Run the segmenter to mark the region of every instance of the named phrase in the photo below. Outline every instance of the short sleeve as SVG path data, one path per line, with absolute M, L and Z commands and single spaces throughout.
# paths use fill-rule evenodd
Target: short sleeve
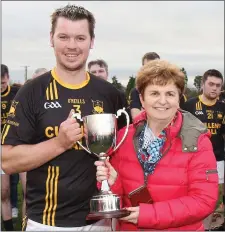
M 32 89 L 30 85 L 24 85 L 18 92 L 16 96 L 12 102 L 7 119 L 7 121 L 2 131 L 2 133 L 1 144 L 12 145 L 14 146 L 22 144 L 32 144 L 33 139 L 36 133 L 35 126 L 35 120 L 34 103 L 32 93 L 33 93 Z
M 142 106 L 140 101 L 139 94 L 138 90 L 135 88 L 131 90 L 130 105 L 130 109 L 136 108 L 140 110 L 142 109 Z

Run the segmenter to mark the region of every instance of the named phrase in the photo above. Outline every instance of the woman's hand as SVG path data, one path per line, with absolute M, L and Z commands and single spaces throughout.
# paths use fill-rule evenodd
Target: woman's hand
M 118 220 L 121 220 L 126 221 L 131 223 L 136 224 L 138 223 L 139 211 L 139 206 L 137 207 L 132 207 L 124 208 L 132 213 L 129 213 L 131 214 L 126 217 L 121 218 Z
M 104 180 L 108 180 L 108 183 L 111 187 L 115 182 L 118 174 L 117 173 L 113 167 L 107 159 L 105 162 L 101 161 L 96 161 L 95 164 L 97 166 L 97 170 L 96 174 L 97 180 L 98 182 L 102 182 Z

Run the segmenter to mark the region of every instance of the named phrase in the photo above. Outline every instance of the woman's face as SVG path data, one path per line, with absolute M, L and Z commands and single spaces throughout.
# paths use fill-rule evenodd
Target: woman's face
M 168 83 L 168 84 L 164 86 L 154 85 L 149 85 L 145 88 L 143 98 L 140 94 L 140 98 L 142 105 L 146 112 L 148 117 L 158 120 L 169 120 L 174 117 L 179 107 L 179 93 L 178 89 L 174 83 Z

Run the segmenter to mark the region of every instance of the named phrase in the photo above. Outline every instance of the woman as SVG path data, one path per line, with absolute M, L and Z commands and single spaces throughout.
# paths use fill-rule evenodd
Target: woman
M 185 83 L 183 74 L 179 68 L 165 61 L 157 60 L 148 63 L 143 66 L 137 76 L 136 83 L 137 88 L 140 93 L 140 100 L 145 111 L 138 115 L 130 126 L 128 134 L 125 140 L 119 149 L 112 157 L 110 163 L 107 161 L 105 167 L 101 161 L 96 161 L 97 171 L 97 180 L 100 181 L 107 179 L 113 193 L 119 194 L 123 196 L 123 206 L 130 212 L 129 216 L 122 218 L 118 221 L 116 229 L 125 231 L 130 230 L 205 230 L 201 221 L 214 211 L 218 196 L 218 178 L 216 166 L 216 162 L 207 130 L 203 124 L 195 117 L 191 113 L 179 110 L 179 101 L 180 97 L 183 93 Z M 124 128 L 119 133 L 118 140 L 119 142 L 124 132 Z

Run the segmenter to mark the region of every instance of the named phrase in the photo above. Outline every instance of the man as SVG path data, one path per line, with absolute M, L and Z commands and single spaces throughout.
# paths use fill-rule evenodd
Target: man
M 32 80 L 33 79 L 37 77 L 40 76 L 45 73 L 49 71 L 45 68 L 39 68 L 35 70 L 32 76 Z
M 1 180 L 1 188 L 2 214 L 3 224 L 6 231 L 10 231 L 13 230 L 13 226 L 12 217 L 17 217 L 18 215 L 17 202 L 17 190 L 18 178 L 18 174 L 10 175 L 10 176 L 6 174 L 2 171 Z M 10 108 L 11 102 L 15 96 L 18 90 L 19 89 L 15 87 L 11 87 L 9 84 L 9 71 L 7 66 L 3 64 L 1 64 L 1 134 L 2 132 L 3 128 L 6 123 L 8 113 Z M 11 207 L 11 203 L 12 201 L 12 205 Z M 13 206 L 13 211 L 12 209 Z
M 92 74 L 101 78 L 107 81 L 108 81 L 108 76 L 109 74 L 108 69 L 108 65 L 105 60 L 99 59 L 98 60 L 94 60 L 89 62 L 88 65 L 88 71 Z M 120 92 L 121 100 L 122 101 L 125 108 L 128 113 L 129 115 L 130 113 L 130 111 L 128 109 L 128 103 L 126 99 L 125 92 L 119 89 L 117 90 Z M 126 117 L 122 116 L 124 119 L 125 121 L 125 118 Z M 130 118 L 131 120 L 131 117 Z
M 216 157 L 217 161 L 217 167 L 219 178 L 219 183 L 222 187 L 223 192 L 224 190 L 224 160 L 225 156 L 224 147 L 224 140 L 223 136 L 225 135 L 225 103 L 218 100 L 221 90 L 223 83 L 223 76 L 219 71 L 214 69 L 210 69 L 204 73 L 202 80 L 202 93 L 199 97 L 192 98 L 185 103 L 184 109 L 190 112 L 202 121 L 207 127 L 211 133 L 211 140 L 213 147 L 214 153 Z M 211 216 L 206 222 L 206 228 L 209 229 L 211 222 Z M 223 198 L 223 209 L 224 207 L 224 196 Z M 206 178 L 208 178 L 207 175 L 206 173 Z
M 130 107 L 132 119 L 133 119 L 141 112 L 142 108 L 141 101 L 140 103 L 139 93 L 137 89 L 135 88 L 131 90 L 130 97 Z M 144 65 L 148 62 L 153 60 L 160 59 L 160 57 L 157 53 L 153 52 L 147 52 L 142 58 L 142 65 Z
M 83 144 L 83 128 L 73 116 L 73 113 L 80 113 L 81 117 L 92 114 L 109 113 L 115 113 L 123 107 L 118 90 L 109 83 L 86 72 L 85 68 L 90 49 L 93 47 L 95 22 L 93 14 L 84 8 L 73 5 L 68 5 L 56 10 L 51 17 L 51 26 L 50 39 L 56 58 L 56 68 L 29 82 L 21 88 L 13 102 L 3 136 L 2 147 L 2 166 L 4 171 L 9 174 L 17 172 L 27 171 L 27 223 L 26 230 L 43 230 L 48 231 L 59 230 L 63 231 L 90 230 L 109 230 L 110 226 L 107 220 L 93 221 L 87 221 L 86 218 L 89 213 L 89 204 L 91 197 L 97 193 L 96 172 L 94 164 L 95 158 L 82 149 L 76 142 L 79 141 Z M 121 121 L 118 125 L 123 126 Z
M 90 73 L 96 76 L 98 76 L 102 78 L 107 81 L 108 79 L 108 66 L 107 64 L 104 60 L 100 59 L 98 60 L 90 61 L 88 64 L 88 69 Z
M 132 119 L 133 119 L 141 112 L 142 108 L 141 101 L 140 103 L 139 93 L 137 89 L 135 88 L 131 90 L 129 102 L 130 102 L 130 107 Z M 142 65 L 144 65 L 150 61 L 158 59 L 160 59 L 160 56 L 155 52 L 147 52 L 142 58 Z M 183 108 L 183 106 L 187 99 L 185 95 L 183 94 L 180 100 L 180 107 Z
M 6 175 L 7 174 L 2 175 L 2 206 L 3 212 L 6 211 L 8 215 L 9 214 L 8 207 L 8 194 L 10 194 L 12 208 L 11 213 L 13 218 L 17 218 L 18 216 L 17 200 L 18 196 L 17 186 L 20 178 L 21 181 L 23 192 L 24 197 L 22 209 L 22 215 L 25 215 L 25 203 L 26 181 L 26 174 L 24 173 L 18 173 L 20 174 Z M 7 66 L 3 64 L 1 64 L 1 133 L 4 129 L 4 127 L 7 121 L 7 118 L 10 108 L 12 102 L 19 89 L 22 85 L 15 83 L 11 86 L 9 84 L 9 71 Z M 7 230 L 7 225 L 5 227 Z
M 32 80 L 33 79 L 38 78 L 36 77 L 40 76 L 45 73 L 49 71 L 45 68 L 39 68 L 35 70 L 33 74 L 31 79 L 27 79 L 25 83 L 23 84 L 26 84 Z

